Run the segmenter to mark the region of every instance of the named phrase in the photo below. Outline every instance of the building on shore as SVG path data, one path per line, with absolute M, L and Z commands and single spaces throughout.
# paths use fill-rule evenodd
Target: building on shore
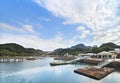
M 120 54 L 120 48 L 116 48 L 115 51 L 119 56 Z
M 117 56 L 117 54 L 112 51 L 108 51 L 110 52 L 103 51 L 103 52 L 98 53 L 96 57 L 96 58 L 101 59 L 115 59 Z

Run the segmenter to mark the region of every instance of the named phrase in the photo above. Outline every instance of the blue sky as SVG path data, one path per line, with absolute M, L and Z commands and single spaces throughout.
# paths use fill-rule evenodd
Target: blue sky
M 71 46 L 79 43 L 83 43 L 86 45 L 99 45 L 103 43 L 109 42 L 113 42 L 120 45 L 120 0 L 12 0 L 14 1 L 6 0 L 0 0 L 0 42 L 1 44 L 6 43 L 17 43 L 22 45 L 26 47 L 34 48 L 48 51 L 49 50 L 53 50 L 57 48 L 62 48 L 71 47 Z

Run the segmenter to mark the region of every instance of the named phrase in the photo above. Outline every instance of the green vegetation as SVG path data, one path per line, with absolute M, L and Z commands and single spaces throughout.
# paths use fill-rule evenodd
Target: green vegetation
M 90 46 L 86 46 L 83 44 L 78 44 L 76 45 L 71 47 L 71 49 L 86 49 L 92 47 Z
M 14 43 L 11 43 L 7 44 L 0 44 L 0 56 L 34 56 L 32 55 L 37 56 L 38 56 L 44 53 L 43 51 L 34 49 L 32 48 L 25 48 L 22 46 Z
M 114 50 L 116 48 L 120 48 L 120 46 L 117 45 L 113 43 L 106 43 L 102 44 L 102 45 L 98 47 L 97 45 L 92 46 L 94 47 L 86 46 L 84 44 L 80 44 L 70 47 L 72 48 L 61 49 L 63 48 L 57 49 L 52 53 L 55 54 L 62 56 L 66 53 L 74 55 L 78 55 L 80 53 L 98 53 L 102 51 L 107 51 Z
M 113 43 L 105 43 L 103 44 L 99 47 L 101 51 L 102 50 L 109 51 L 110 50 L 114 50 L 114 48 L 120 48 L 120 46 L 117 45 Z

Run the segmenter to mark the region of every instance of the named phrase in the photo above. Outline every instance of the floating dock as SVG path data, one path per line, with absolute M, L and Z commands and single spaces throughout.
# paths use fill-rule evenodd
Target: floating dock
M 82 68 L 80 69 L 74 70 L 74 72 L 80 74 L 94 79 L 99 80 L 105 77 L 114 71 L 116 70 L 113 68 L 96 68 L 95 66 L 91 66 L 91 67 Z
M 49 64 L 52 66 L 62 65 L 71 64 L 70 62 L 69 62 L 54 62 Z

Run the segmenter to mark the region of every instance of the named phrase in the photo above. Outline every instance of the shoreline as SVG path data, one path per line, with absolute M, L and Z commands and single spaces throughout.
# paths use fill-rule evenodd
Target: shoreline
M 14 57 L 0 57 L 0 64 L 1 63 L 5 63 L 1 61 L 3 59 L 21 59 L 21 61 L 25 61 L 23 59 L 27 60 L 28 59 L 29 61 L 29 57 L 31 60 L 31 57 L 32 57 L 32 60 L 36 60 L 38 57 L 37 57 L 29 56 L 18 56 Z M 95 66 L 99 63 L 103 61 L 99 59 L 90 58 L 92 59 L 84 59 L 76 62 L 82 63 L 94 65 L 95 65 Z M 119 69 L 120 69 L 120 62 L 119 61 L 115 61 L 105 66 L 106 67 L 114 68 Z M 55 59 L 53 60 L 62 60 L 67 61 L 75 59 L 75 57 L 51 57 Z M 43 56 L 38 56 L 41 57 Z M 35 59 L 33 59 L 33 58 L 34 58 Z M 8 60 L 8 62 L 9 62 L 9 61 Z

